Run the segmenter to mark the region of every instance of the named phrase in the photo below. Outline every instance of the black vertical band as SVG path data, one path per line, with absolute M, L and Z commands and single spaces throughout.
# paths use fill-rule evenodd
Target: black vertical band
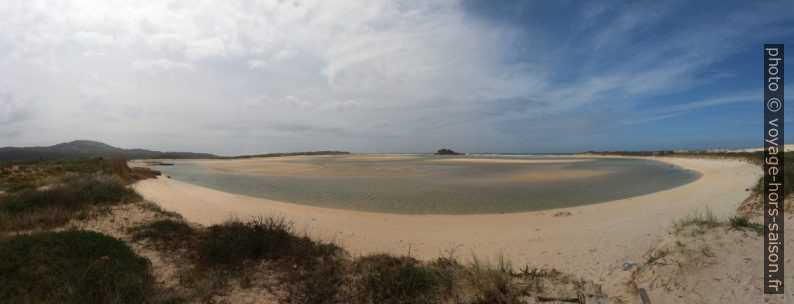
M 764 44 L 764 51 L 764 192 L 764 294 L 784 294 L 784 265 L 784 218 L 783 214 L 784 200 L 784 109 L 784 44 Z

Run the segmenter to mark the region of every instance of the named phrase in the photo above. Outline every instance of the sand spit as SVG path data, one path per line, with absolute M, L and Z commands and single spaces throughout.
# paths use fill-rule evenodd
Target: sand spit
M 344 157 L 344 159 L 352 161 L 370 161 L 374 162 L 381 161 L 389 161 L 412 160 L 420 158 L 414 155 L 392 154 L 365 154 L 363 155 L 355 154 L 351 156 Z
M 439 159 L 429 160 L 433 162 L 467 163 L 497 164 L 543 164 L 547 163 L 551 164 L 558 163 L 563 163 L 586 162 L 591 161 L 591 159 L 583 158 L 570 158 L 552 159 L 548 158 L 538 159 L 516 158 L 515 159 L 501 158 L 484 158 L 475 157 L 471 158 L 457 158 Z
M 456 249 L 464 259 L 473 253 L 479 256 L 505 255 L 518 267 L 527 264 L 533 267 L 552 267 L 584 277 L 603 285 L 608 295 L 625 293 L 625 285 L 631 273 L 622 269 L 623 262 L 639 262 L 653 243 L 666 235 L 666 229 L 674 221 L 694 212 L 708 208 L 721 218 L 734 214 L 737 207 L 750 193 L 746 190 L 756 183 L 761 173 L 757 166 L 739 160 L 671 158 L 654 158 L 701 173 L 702 177 L 695 182 L 676 188 L 636 197 L 598 204 L 539 212 L 478 215 L 410 215 L 377 213 L 321 208 L 256 198 L 222 192 L 162 177 L 137 183 L 135 187 L 145 198 L 159 204 L 165 209 L 180 213 L 189 221 L 207 225 L 221 222 L 231 216 L 244 217 L 265 213 L 277 213 L 293 219 L 297 226 L 313 237 L 336 241 L 354 255 L 375 252 L 390 252 L 396 254 L 408 254 L 421 259 L 432 259 L 448 249 Z

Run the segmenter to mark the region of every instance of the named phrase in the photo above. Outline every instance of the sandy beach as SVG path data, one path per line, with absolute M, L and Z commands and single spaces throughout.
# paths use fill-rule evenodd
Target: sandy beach
M 621 269 L 624 262 L 638 262 L 654 242 L 664 236 L 672 222 L 694 212 L 708 208 L 716 215 L 724 217 L 734 213 L 737 207 L 751 192 L 745 191 L 756 183 L 761 173 L 757 166 L 737 160 L 674 158 L 655 158 L 662 161 L 702 173 L 702 178 L 680 187 L 636 197 L 580 207 L 521 213 L 478 215 L 408 215 L 364 212 L 314 207 L 237 195 L 201 187 L 163 177 L 139 182 L 133 186 L 141 195 L 166 209 L 180 213 L 189 221 L 207 225 L 218 223 L 232 216 L 243 218 L 253 215 L 275 213 L 292 219 L 299 231 L 305 231 L 309 236 L 337 242 L 354 255 L 381 252 L 410 255 L 422 259 L 433 259 L 453 248 L 463 260 L 474 254 L 481 257 L 491 257 L 501 254 L 510 259 L 515 267 L 551 267 L 578 274 L 603 285 L 606 292 L 622 293 L 630 272 Z M 241 160 L 249 162 L 270 160 Z

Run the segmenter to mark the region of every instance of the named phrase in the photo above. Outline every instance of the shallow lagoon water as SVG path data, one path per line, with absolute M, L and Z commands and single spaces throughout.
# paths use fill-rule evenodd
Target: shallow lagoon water
M 374 168 L 385 170 L 410 170 L 418 172 L 416 176 L 274 176 L 228 172 L 211 169 L 198 162 L 178 161 L 172 166 L 156 167 L 174 179 L 222 191 L 250 196 L 313 206 L 378 212 L 416 214 L 472 214 L 534 211 L 591 204 L 642 195 L 677 187 L 697 180 L 701 174 L 648 159 L 596 158 L 581 162 L 549 163 L 466 163 L 433 161 L 444 158 L 436 156 L 419 156 L 408 160 L 362 161 L 350 160 L 343 157 L 328 157 L 289 159 L 283 161 L 309 162 L 321 166 L 349 169 Z M 549 170 L 596 170 L 600 172 L 598 176 L 546 180 L 518 181 L 508 180 L 507 177 L 528 172 L 549 172 Z M 562 161 L 566 157 L 551 157 Z M 539 157 L 520 157 L 535 159 Z

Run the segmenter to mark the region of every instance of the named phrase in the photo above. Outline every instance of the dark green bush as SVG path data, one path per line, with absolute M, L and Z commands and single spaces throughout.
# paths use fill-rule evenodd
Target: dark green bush
M 207 232 L 200 239 L 197 250 L 199 263 L 205 265 L 238 265 L 242 262 L 254 260 L 273 259 L 283 255 L 288 249 L 293 236 L 291 234 L 292 224 L 283 218 L 271 217 L 263 217 L 243 223 L 239 221 L 228 221 L 220 225 L 214 225 L 208 228 Z
M 738 216 L 734 216 L 729 219 L 729 223 L 731 228 L 737 230 L 751 230 L 755 232 L 759 235 L 763 235 L 764 228 L 762 224 L 752 223 L 745 217 Z
M 130 229 L 133 241 L 148 239 L 154 241 L 159 247 L 171 249 L 177 249 L 187 247 L 195 238 L 198 233 L 183 220 L 164 219 L 152 222 L 136 227 Z
M 37 188 L 37 184 L 33 181 L 28 180 L 24 180 L 22 181 L 14 182 L 10 182 L 7 187 L 7 191 L 10 192 L 16 192 L 24 190 L 34 190 Z
M 66 178 L 63 184 L 55 185 L 43 190 L 29 189 L 7 194 L 0 199 L 0 210 L 12 213 L 28 212 L 45 207 L 56 207 L 68 210 L 78 210 L 88 205 L 110 205 L 128 201 L 139 198 L 133 190 L 125 187 L 118 178 L 107 176 L 80 176 Z
M 14 236 L 0 239 L 0 300 L 4 303 L 140 303 L 145 302 L 145 296 L 153 281 L 147 270 L 149 261 L 137 255 L 122 241 L 96 232 L 72 230 L 61 232 L 49 232 Z
M 360 270 L 364 273 L 361 288 L 362 301 L 378 303 L 424 303 L 431 302 L 432 296 L 435 289 L 451 283 L 451 274 L 442 271 L 419 265 L 417 261 L 411 258 L 399 258 L 386 255 L 374 255 L 365 257 L 358 261 Z

